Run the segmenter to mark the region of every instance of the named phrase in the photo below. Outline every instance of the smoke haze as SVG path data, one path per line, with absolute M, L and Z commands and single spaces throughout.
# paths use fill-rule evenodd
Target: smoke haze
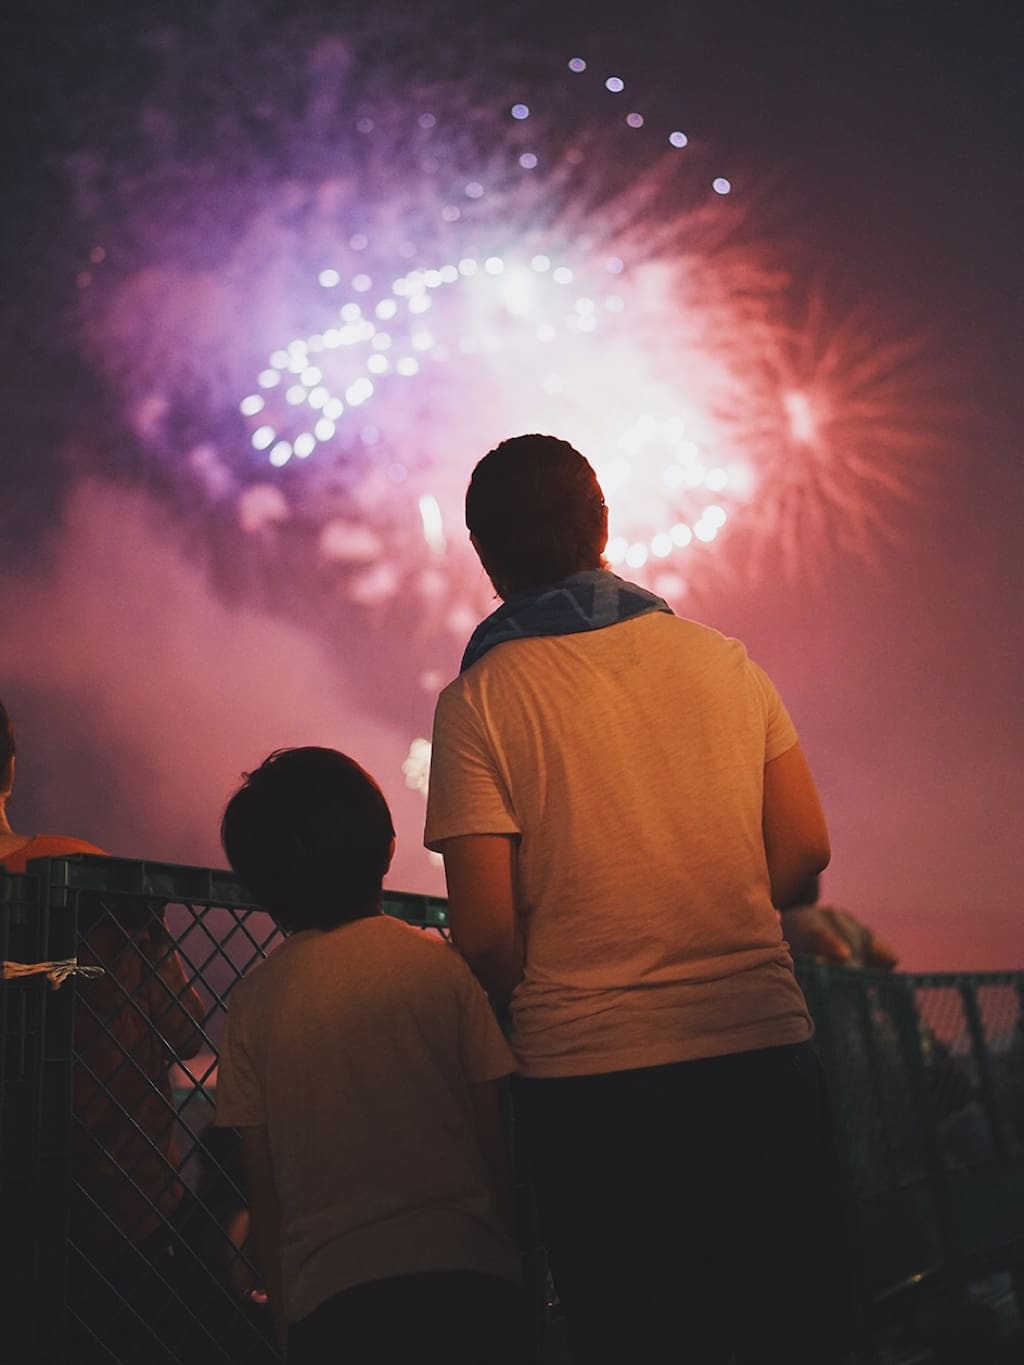
M 166 512 L 148 495 L 89 478 L 74 488 L 43 572 L 0 578 L 7 636 L 18 648 L 5 652 L 2 694 L 14 718 L 20 749 L 18 786 L 10 809 L 16 827 L 88 838 L 113 854 L 194 864 L 224 865 L 218 837 L 220 814 L 242 771 L 256 766 L 274 748 L 315 743 L 343 749 L 378 777 L 392 807 L 400 839 L 390 883 L 404 889 L 441 890 L 441 877 L 421 847 L 423 798 L 406 788 L 400 772 L 409 739 L 356 706 L 335 653 L 304 630 L 251 606 L 231 605 L 213 593 L 182 542 L 166 530 Z M 358 668 L 360 641 L 346 652 Z

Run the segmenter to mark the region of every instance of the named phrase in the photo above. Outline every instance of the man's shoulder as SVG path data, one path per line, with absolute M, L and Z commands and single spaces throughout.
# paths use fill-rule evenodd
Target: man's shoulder
M 662 674 L 675 685 L 676 675 L 681 671 L 688 675 L 710 672 L 723 675 L 741 671 L 747 666 L 748 654 L 742 641 L 724 634 L 713 627 L 687 617 L 664 613 L 649 613 L 611 628 L 606 632 L 613 654 L 625 663 L 647 668 L 655 657 Z
M 511 641 L 495 647 L 470 667 L 456 676 L 440 690 L 435 707 L 435 720 L 452 721 L 469 713 L 485 711 L 489 700 L 507 685 L 508 677 L 506 646 L 517 646 L 528 641 Z
M 655 649 L 666 664 L 673 658 L 688 665 L 735 667 L 745 665 L 748 657 L 744 643 L 700 622 L 665 612 L 651 612 L 603 629 L 552 636 L 539 636 L 507 641 L 495 647 L 440 691 L 436 712 L 444 721 L 469 713 L 487 713 L 491 706 L 518 692 L 520 677 L 526 673 L 535 681 L 545 676 L 549 666 L 560 681 L 564 673 L 566 653 L 579 656 L 580 667 L 591 668 L 594 657 L 635 659 L 639 639 L 641 651 Z M 552 644 L 557 642 L 563 647 L 558 664 L 552 659 Z
M 675 637 L 709 649 L 731 651 L 744 649 L 742 642 L 723 633 L 714 627 L 685 616 L 661 612 L 646 614 L 625 624 L 638 627 L 649 633 Z

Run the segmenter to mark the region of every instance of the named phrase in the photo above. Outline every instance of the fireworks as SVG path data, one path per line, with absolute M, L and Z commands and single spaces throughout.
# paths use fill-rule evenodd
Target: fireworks
M 507 432 L 536 428 L 566 435 L 591 456 L 616 517 L 608 552 L 611 563 L 635 569 L 669 559 L 693 542 L 712 542 L 728 517 L 723 505 L 752 484 L 750 467 L 735 454 L 724 462 L 719 452 L 726 447 L 706 409 L 654 376 L 630 326 L 630 305 L 640 310 L 639 325 L 652 326 L 655 304 L 644 305 L 620 258 L 569 266 L 536 252 L 531 257 L 466 255 L 438 267 L 408 271 L 375 295 L 372 276 L 360 272 L 350 283 L 364 298 L 345 298 L 330 317 L 332 325 L 274 351 L 239 410 L 250 419 L 252 448 L 278 470 L 295 461 L 322 461 L 331 477 L 356 454 L 366 480 L 350 494 L 372 510 L 373 538 L 343 517 L 324 522 L 318 548 L 328 559 L 377 562 L 376 576 L 357 578 L 352 591 L 366 598 L 375 583 L 383 596 L 398 578 L 380 575 L 380 563 L 396 559 L 418 526 L 426 560 L 444 561 L 450 540 L 461 538 L 461 501 L 473 453 L 485 451 Z M 444 457 L 454 415 L 462 459 Z M 334 268 L 320 272 L 320 285 L 337 292 L 343 278 Z M 313 466 L 302 475 L 319 487 L 319 474 Z M 372 494 L 372 470 L 385 476 Z M 459 611 L 452 626 L 461 633 L 466 627 Z
M 611 507 L 609 562 L 676 602 L 729 552 L 734 526 L 798 559 L 802 536 L 824 541 L 830 508 L 859 528 L 901 481 L 898 462 L 878 474 L 870 446 L 898 398 L 859 353 L 846 375 L 841 334 L 816 355 L 794 322 L 793 280 L 759 253 L 741 178 L 725 175 L 679 121 L 651 113 L 625 74 L 571 55 L 528 79 L 505 65 L 447 64 L 420 29 L 394 33 L 385 58 L 368 32 L 339 38 L 296 30 L 273 71 L 257 47 L 230 53 L 238 82 L 226 93 L 196 51 L 167 48 L 164 81 L 146 115 L 143 153 L 130 165 L 79 168 L 83 202 L 105 245 L 93 249 L 82 294 L 86 336 L 146 451 L 225 508 L 269 562 L 287 553 L 360 608 L 419 602 L 423 629 L 462 641 L 487 604 L 484 582 L 469 553 L 462 517 L 463 493 L 474 461 L 505 436 L 540 429 L 573 441 L 595 465 Z M 198 88 L 217 136 L 190 124 Z
M 461 637 L 480 610 L 451 589 L 462 543 L 461 501 L 474 458 L 511 432 L 548 429 L 573 440 L 594 462 L 612 506 L 611 564 L 647 572 L 662 591 L 678 597 L 686 586 L 676 563 L 688 547 L 712 542 L 728 519 L 730 507 L 753 492 L 753 470 L 715 413 L 733 376 L 695 335 L 709 327 L 709 290 L 691 291 L 697 328 L 687 324 L 672 269 L 654 248 L 659 235 L 626 221 L 624 202 L 653 206 L 665 197 L 659 177 L 687 176 L 684 167 L 648 165 L 623 199 L 617 194 L 596 215 L 579 168 L 599 153 L 559 143 L 557 120 L 539 121 L 528 103 L 488 111 L 494 139 L 483 162 L 458 173 L 444 118 L 411 105 L 397 116 L 409 131 L 422 200 L 414 206 L 421 245 L 395 235 L 390 195 L 359 200 L 360 231 L 342 231 L 315 275 L 320 294 L 309 308 L 318 328 L 286 339 L 267 354 L 238 410 L 249 422 L 249 446 L 275 470 L 290 468 L 289 492 L 300 508 L 319 501 L 319 556 L 347 567 L 349 595 L 363 603 L 377 603 L 411 587 L 424 599 L 446 600 L 445 623 Z M 607 109 L 608 121 L 654 136 L 642 113 Z M 680 157 L 690 139 L 676 127 L 660 130 L 670 156 Z M 704 181 L 704 205 L 732 189 L 722 176 Z M 357 134 L 375 137 L 379 122 L 368 112 L 356 119 Z M 585 59 L 574 57 L 565 68 L 570 82 L 587 74 Z M 624 93 L 623 78 L 611 75 L 602 82 L 611 97 Z M 694 228 L 700 207 L 680 220 Z M 393 184 L 409 184 L 396 169 Z
M 411 743 L 408 755 L 402 766 L 407 786 L 419 792 L 425 797 L 428 792 L 430 763 L 432 746 L 430 741 L 424 738 L 415 738 Z

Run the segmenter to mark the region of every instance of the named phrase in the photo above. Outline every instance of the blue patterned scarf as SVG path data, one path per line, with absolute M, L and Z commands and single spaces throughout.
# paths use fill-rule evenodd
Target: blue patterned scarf
M 605 628 L 651 612 L 672 613 L 672 608 L 660 597 L 603 569 L 580 572 L 547 589 L 521 594 L 509 599 L 482 621 L 472 634 L 462 659 L 460 672 L 464 672 L 495 646 L 510 640 L 546 636 L 567 635 Z

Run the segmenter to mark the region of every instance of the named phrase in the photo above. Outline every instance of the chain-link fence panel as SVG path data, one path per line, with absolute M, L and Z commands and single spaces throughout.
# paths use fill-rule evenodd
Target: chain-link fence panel
M 947 1243 L 947 1259 L 953 1264 L 1003 1266 L 1007 1248 L 1019 1244 L 1024 1226 L 1024 1153 L 1013 1118 L 1021 1097 L 1020 1041 L 1024 1033 L 1021 1021 L 1021 976 L 1013 974 L 962 975 L 955 977 L 917 977 L 917 1001 L 928 1044 L 928 1066 L 935 1104 L 937 1140 L 944 1169 L 940 1198 Z
M 906 976 L 798 961 L 797 968 L 816 1026 L 816 1044 L 829 1077 L 840 1153 L 846 1170 L 852 1231 L 856 1241 L 859 1294 L 865 1307 L 878 1298 L 943 1268 L 944 1244 L 936 1191 L 934 1126 L 912 985 Z
M 0 870 L 0 952 L 5 969 L 0 1011 L 0 1206 L 4 1232 L 0 1238 L 0 1312 L 5 1354 L 12 1360 L 55 1360 L 61 1345 L 59 1316 L 52 1309 L 64 1296 L 67 1155 L 71 1132 L 72 1056 L 72 996 L 67 990 L 54 990 L 45 972 L 27 970 L 55 959 L 69 959 L 75 956 L 74 926 L 67 916 L 50 918 L 45 908 L 45 894 L 39 875 L 7 875 Z
M 1024 1156 L 1019 1125 L 1024 1077 L 1024 1027 L 1021 1010 L 1024 974 L 886 974 L 801 962 L 797 967 L 817 1024 L 818 1046 L 830 1078 L 841 1150 L 846 1166 L 867 1298 L 886 1298 L 939 1272 L 947 1279 L 962 1279 L 987 1265 L 1007 1266 L 1024 1256 Z
M 4 1319 L 15 1358 L 28 1364 L 275 1365 L 269 1308 L 251 1257 L 238 1133 L 213 1127 L 218 1055 L 232 986 L 279 942 L 279 932 L 228 873 L 79 856 L 31 864 L 28 876 L 0 876 L 0 935 L 5 963 L 37 964 L 72 958 L 85 974 L 57 990 L 42 976 L 17 975 L 4 983 L 0 1061 L 0 1175 L 4 1205 Z M 801 963 L 797 967 L 818 1027 L 818 1045 L 830 1078 L 869 1298 L 931 1272 L 1019 1244 L 1024 1236 L 1023 975 L 914 977 Z M 447 932 L 444 901 L 399 893 L 386 896 L 385 911 L 427 930 Z M 550 1290 L 524 1192 L 524 1246 L 530 1247 L 539 1335 Z M 546 1360 L 560 1358 L 548 1323 Z
M 5 1228 L 20 1227 L 23 1235 L 5 1238 L 5 1281 L 18 1305 L 19 1359 L 30 1365 L 56 1365 L 61 1360 L 109 1365 L 269 1365 L 278 1360 L 266 1296 L 251 1258 L 239 1134 L 213 1127 L 218 1054 L 231 987 L 281 941 L 272 919 L 252 905 L 230 873 L 78 856 L 32 863 L 29 877 L 2 876 L 4 959 L 27 966 L 61 957 L 78 965 L 74 985 L 52 993 L 39 974 L 5 982 L 0 1090 Z M 446 933 L 446 906 L 432 897 L 389 894 L 386 911 L 426 930 Z

